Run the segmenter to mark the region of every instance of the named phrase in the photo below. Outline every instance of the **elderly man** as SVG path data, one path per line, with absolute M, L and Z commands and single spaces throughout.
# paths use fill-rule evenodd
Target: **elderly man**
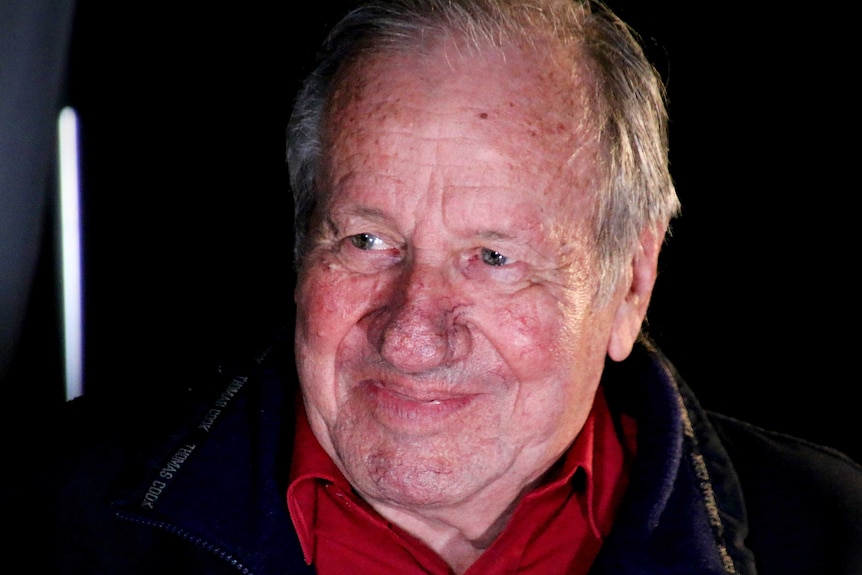
M 391 24 L 363 40 L 361 57 L 350 58 L 321 86 L 315 76 L 301 101 L 290 151 L 301 218 L 299 222 L 296 357 L 310 428 L 335 466 L 317 471 L 328 478 L 342 472 L 363 503 L 434 550 L 454 571 L 504 572 L 521 564 L 525 546 L 535 572 L 548 573 L 563 564 L 589 565 L 611 520 L 624 484 L 626 455 L 606 408 L 595 400 L 606 356 L 619 361 L 629 355 L 645 314 L 655 278 L 657 255 L 676 201 L 665 163 L 650 164 L 665 154 L 660 87 L 645 62 L 617 78 L 603 78 L 602 64 L 622 69 L 622 59 L 640 60 L 638 49 L 619 31 L 612 51 L 590 41 L 560 38 L 561 31 L 584 26 L 584 36 L 602 33 L 582 6 L 517 4 L 449 6 L 441 2 L 437 12 L 405 18 L 392 7 Z M 603 432 L 600 448 L 614 454 L 614 464 L 602 468 L 606 502 L 571 490 L 570 479 L 592 456 L 587 447 L 572 444 L 587 425 L 580 443 L 592 443 Z M 295 484 L 293 512 L 313 523 L 315 492 L 320 486 Z M 342 555 L 325 543 L 314 545 L 314 525 L 305 534 L 305 552 L 325 566 Z M 557 515 L 556 505 L 523 497 L 540 485 L 567 512 Z M 372 17 L 361 11 L 342 24 L 343 31 L 366 24 Z M 575 545 L 558 547 L 562 533 L 578 533 Z M 392 547 L 392 554 L 406 570 L 412 559 Z
M 185 426 L 172 423 L 164 433 L 113 423 L 108 440 L 85 438 L 34 484 L 63 533 L 49 544 L 52 570 L 67 573 L 145 573 L 604 574 L 859 573 L 862 469 L 835 452 L 704 412 L 671 365 L 641 332 L 656 277 L 658 255 L 678 203 L 668 170 L 665 111 L 661 83 L 628 28 L 600 4 L 565 0 L 394 0 L 371 3 L 348 14 L 332 31 L 318 66 L 301 89 L 291 122 L 288 158 L 296 204 L 297 309 L 293 356 L 278 342 L 244 369 L 225 375 L 225 383 Z M 70 404 L 67 417 L 93 417 L 95 399 L 85 397 Z

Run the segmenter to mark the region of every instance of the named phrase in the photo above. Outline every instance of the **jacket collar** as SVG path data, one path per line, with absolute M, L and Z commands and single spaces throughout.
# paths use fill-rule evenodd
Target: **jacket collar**
M 744 544 L 747 528 L 742 492 L 729 458 L 699 403 L 673 366 L 656 346 L 647 337 L 641 337 L 629 358 L 621 363 L 608 362 L 602 382 L 613 411 L 629 413 L 638 422 L 637 453 L 629 488 L 610 535 L 604 544 L 592 573 L 708 575 L 755 574 L 753 557 Z

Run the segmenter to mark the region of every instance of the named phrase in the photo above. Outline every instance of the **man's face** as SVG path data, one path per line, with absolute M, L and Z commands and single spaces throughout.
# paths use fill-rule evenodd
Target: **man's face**
M 370 502 L 412 509 L 453 506 L 486 498 L 513 499 L 559 458 L 582 427 L 596 391 L 612 329 L 615 304 L 594 308 L 595 258 L 590 236 L 590 196 L 595 177 L 596 147 L 581 123 L 579 96 L 559 87 L 564 80 L 511 51 L 505 56 L 466 57 L 439 63 L 402 56 L 378 57 L 353 69 L 334 97 L 325 140 L 326 160 L 321 179 L 320 225 L 300 275 L 297 291 L 296 357 L 305 403 L 315 436 L 357 490 Z

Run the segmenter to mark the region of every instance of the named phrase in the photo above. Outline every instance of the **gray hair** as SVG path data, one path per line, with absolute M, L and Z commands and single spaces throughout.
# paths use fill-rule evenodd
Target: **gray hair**
M 305 80 L 297 96 L 288 128 L 287 160 L 295 205 L 295 263 L 299 268 L 308 249 L 308 237 L 317 201 L 316 177 L 324 153 L 322 130 L 333 81 L 344 67 L 367 53 L 414 50 L 417 56 L 428 39 L 456 36 L 467 40 L 474 49 L 519 44 L 535 45 L 536 38 L 549 38 L 561 47 L 575 47 L 579 59 L 568 66 L 587 66 L 593 83 L 590 121 L 596 129 L 603 154 L 603 165 L 597 167 L 605 178 L 596 194 L 593 223 L 599 270 L 597 288 L 601 301 L 612 292 L 639 244 L 642 232 L 649 230 L 664 234 L 680 208 L 668 165 L 667 117 L 664 86 L 659 75 L 646 57 L 636 34 L 601 2 L 594 0 L 371 0 L 356 7 L 335 25 L 324 43 L 315 69 Z

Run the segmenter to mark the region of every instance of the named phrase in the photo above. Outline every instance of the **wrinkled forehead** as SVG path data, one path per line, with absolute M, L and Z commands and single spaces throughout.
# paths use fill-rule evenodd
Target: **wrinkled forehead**
M 328 156 L 370 127 L 385 125 L 394 130 L 410 131 L 420 124 L 429 109 L 441 114 L 459 114 L 457 119 L 466 131 L 477 122 L 485 133 L 491 131 L 501 144 L 516 146 L 519 153 L 541 156 L 542 161 L 572 171 L 571 178 L 594 180 L 599 169 L 597 141 L 598 127 L 592 102 L 595 86 L 588 66 L 579 63 L 576 47 L 544 47 L 535 43 L 523 45 L 481 46 L 452 38 L 416 49 L 410 46 L 368 52 L 350 62 L 341 70 L 332 87 L 323 132 Z

